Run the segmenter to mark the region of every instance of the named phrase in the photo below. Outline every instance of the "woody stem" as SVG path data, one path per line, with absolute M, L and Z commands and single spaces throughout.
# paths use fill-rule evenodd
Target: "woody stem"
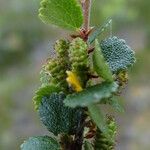
M 81 1 L 83 12 L 84 19 L 83 28 L 85 31 L 86 32 L 90 31 L 89 30 L 90 18 L 91 4 L 91 0 L 81 0 Z

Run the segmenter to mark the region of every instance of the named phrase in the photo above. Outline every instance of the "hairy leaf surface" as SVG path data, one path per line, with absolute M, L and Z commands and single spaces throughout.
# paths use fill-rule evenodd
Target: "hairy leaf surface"
M 133 65 L 134 62 L 135 64 L 135 59 L 134 52 L 126 43 L 125 41 L 116 37 L 111 37 L 101 42 L 101 46 L 102 52 L 105 58 L 109 65 L 112 72 L 114 72 L 114 73 L 119 71 L 120 70 L 124 70 Z
M 47 128 L 48 130 L 56 135 L 61 134 L 59 133 L 74 134 L 77 129 L 78 125 L 78 122 L 81 118 L 82 113 L 81 109 L 78 108 L 74 109 L 64 106 L 63 101 L 65 97 L 66 96 L 62 93 L 56 94 L 58 93 L 54 93 L 47 97 L 43 97 L 41 104 L 39 108 L 39 114 L 40 118 L 43 123 Z

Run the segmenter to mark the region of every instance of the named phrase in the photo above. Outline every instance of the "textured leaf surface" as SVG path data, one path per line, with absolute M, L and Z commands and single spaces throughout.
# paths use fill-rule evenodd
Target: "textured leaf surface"
M 102 40 L 101 46 L 102 52 L 105 58 L 109 65 L 112 72 L 116 72 L 120 70 L 124 70 L 126 69 L 135 63 L 135 59 L 134 52 L 129 46 L 127 46 L 125 41 L 116 37 L 111 37 L 107 39 L 103 41 Z
M 82 24 L 83 20 L 83 18 L 81 8 L 77 1 L 78 0 L 42 0 L 41 4 L 41 8 L 39 10 L 39 16 L 44 23 L 49 23 L 68 29 L 75 29 L 73 30 L 80 28 Z
M 107 81 L 112 82 L 113 82 L 113 79 L 111 71 L 107 63 L 104 58 L 100 48 L 98 40 L 95 40 L 95 49 L 93 55 L 93 64 L 94 68 L 98 75 Z
M 51 93 L 55 92 L 59 92 L 61 90 L 59 88 L 53 85 L 49 85 L 42 87 L 37 90 L 35 94 L 36 94 L 33 98 L 34 106 L 37 111 L 38 109 L 43 97 L 48 97 Z
M 67 97 L 64 101 L 65 105 L 70 107 L 74 107 L 72 108 L 79 106 L 84 107 L 90 105 L 90 104 L 99 102 L 103 99 L 105 98 L 109 98 L 112 94 L 113 93 L 117 91 L 118 87 L 118 85 L 114 82 L 112 83 L 104 82 L 101 84 L 99 84 L 88 88 L 80 92 L 72 94 L 73 95 L 68 95 Z
M 21 145 L 21 150 L 59 150 L 61 149 L 59 144 L 56 139 L 46 136 L 40 136 L 36 137 L 32 137 L 30 138 Z
M 41 104 L 39 108 L 39 112 L 40 118 L 43 123 L 47 128 L 48 130 L 56 135 L 63 133 L 74 134 L 78 126 L 78 121 L 79 121 L 82 114 L 82 113 L 81 109 L 74 109 L 64 106 L 63 101 L 65 97 L 66 96 L 62 93 L 58 94 L 54 93 L 47 97 L 43 97 Z
M 108 129 L 105 118 L 103 114 L 98 106 L 99 105 L 93 104 L 91 105 L 89 105 L 88 108 L 90 115 L 90 116 L 95 123 L 101 131 L 105 134 L 107 135 L 105 136 L 109 136 L 108 133 Z
M 95 41 L 96 37 L 97 39 L 99 35 L 102 35 L 100 34 L 104 32 L 106 28 L 110 26 L 112 22 L 112 19 L 111 19 L 109 20 L 103 25 L 97 28 L 96 29 L 89 37 L 88 42 L 88 44 L 91 44 Z

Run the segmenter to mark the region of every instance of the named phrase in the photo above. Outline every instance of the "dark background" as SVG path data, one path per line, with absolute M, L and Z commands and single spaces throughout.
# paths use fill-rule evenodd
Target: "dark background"
M 58 29 L 58 28 L 46 25 L 41 22 L 38 17 L 39 0 L 0 0 L 0 150 L 19 150 L 19 146 L 28 136 L 43 135 L 48 132 L 42 125 L 39 120 L 37 113 L 33 109 L 32 97 L 33 97 L 35 89 L 39 86 L 39 72 L 42 65 L 49 56 L 51 52 L 55 40 L 61 37 L 67 36 L 66 31 Z M 130 68 L 130 80 L 128 85 L 123 94 L 125 98 L 123 100 L 126 112 L 123 114 L 117 115 L 118 127 L 117 150 L 150 150 L 150 104 L 150 8 L 150 0 L 93 0 L 92 15 L 91 24 L 98 26 L 104 23 L 107 19 L 112 18 L 113 20 L 113 26 L 112 31 L 113 35 L 117 35 L 121 38 L 124 38 L 127 42 L 136 52 L 137 62 L 131 70 Z M 110 27 L 104 33 L 105 36 L 109 36 L 110 32 Z

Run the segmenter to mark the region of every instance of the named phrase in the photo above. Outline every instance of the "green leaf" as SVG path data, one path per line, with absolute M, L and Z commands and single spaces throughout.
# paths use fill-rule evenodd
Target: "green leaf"
M 89 141 L 86 140 L 84 143 L 84 150 L 94 150 L 94 149 L 92 145 Z
M 125 112 L 124 108 L 121 103 L 120 101 L 121 100 L 116 97 L 112 97 L 111 100 L 110 104 L 114 109 L 115 110 L 118 112 L 123 113 Z
M 51 93 L 56 92 L 60 92 L 60 89 L 57 87 L 53 85 L 47 85 L 47 86 L 39 88 L 36 92 L 34 97 L 33 98 L 33 99 L 35 110 L 39 110 L 38 109 L 43 97 L 46 97 L 50 95 Z
M 109 137 L 108 132 L 108 128 L 106 122 L 106 120 L 103 114 L 98 106 L 99 105 L 93 104 L 91 105 L 89 105 L 88 108 L 89 113 L 91 118 L 102 132 L 108 137 Z
M 121 99 L 119 97 L 115 96 L 111 97 L 111 98 L 101 101 L 101 104 L 107 104 L 112 106 L 114 110 L 118 112 L 123 113 L 125 112 L 124 108 L 121 102 Z
M 74 107 L 73 108 L 78 106 L 85 107 L 94 103 L 98 103 L 99 102 L 103 99 L 105 98 L 109 98 L 113 93 L 117 91 L 118 87 L 118 86 L 114 81 L 113 83 L 103 82 L 103 83 L 90 87 L 87 88 L 80 92 L 69 95 L 68 95 L 64 101 L 65 105 L 70 107 Z
M 78 123 L 82 116 L 82 110 L 78 108 L 74 109 L 64 106 L 63 101 L 64 100 L 66 96 L 62 93 L 56 94 L 58 93 L 54 93 L 47 97 L 43 97 L 42 100 L 41 104 L 39 108 L 39 115 L 42 122 L 47 128 L 49 131 L 56 135 L 61 134 L 59 133 L 73 134 L 76 132 L 78 125 Z
M 135 59 L 134 52 L 129 46 L 127 46 L 125 41 L 116 37 L 111 37 L 101 42 L 101 47 L 103 55 L 108 63 L 111 70 L 111 71 L 115 73 L 121 70 L 125 70 L 129 67 L 133 65 L 135 63 Z
M 112 19 L 111 19 L 107 21 L 104 25 L 99 27 L 89 36 L 88 43 L 89 45 L 93 43 L 94 42 L 97 37 L 98 39 L 99 34 L 100 36 L 102 32 L 103 33 L 105 29 L 109 26 L 110 26 L 111 22 L 112 24 Z
M 98 40 L 95 40 L 95 49 L 93 55 L 93 64 L 94 68 L 98 75 L 104 79 L 109 82 L 113 82 L 113 79 L 111 71 L 107 63 L 104 58 L 100 48 Z
M 77 1 L 78 0 L 42 0 L 41 2 L 41 6 L 39 10 L 39 16 L 44 23 L 53 24 L 57 26 L 62 27 L 68 29 L 75 30 L 81 27 L 82 23 L 83 23 L 83 19 L 81 7 Z
M 21 145 L 21 150 L 59 150 L 61 149 L 59 144 L 56 139 L 55 139 L 51 137 L 45 136 L 41 137 L 43 136 L 38 136 L 36 137 L 31 137 Z

